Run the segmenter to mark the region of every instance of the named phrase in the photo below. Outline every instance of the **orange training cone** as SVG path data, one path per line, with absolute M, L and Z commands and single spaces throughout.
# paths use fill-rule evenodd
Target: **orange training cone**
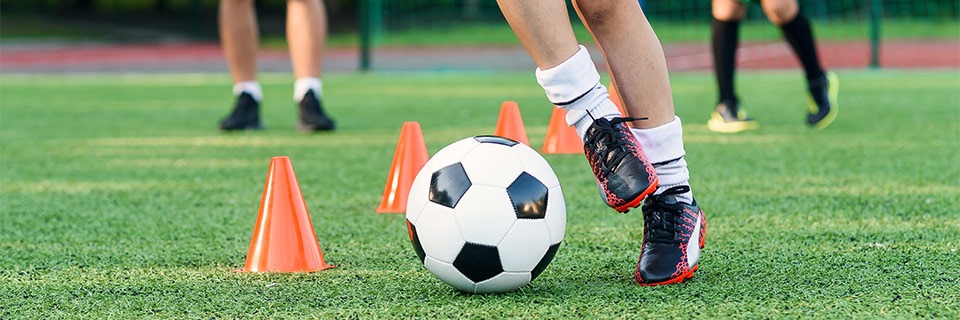
M 529 140 L 521 116 L 518 105 L 515 101 L 506 101 L 502 103 L 497 125 L 494 134 L 494 135 L 509 138 L 529 146 Z
M 576 132 L 574 128 L 567 125 L 565 118 L 566 114 L 565 110 L 558 108 L 554 108 L 547 131 L 546 137 L 541 151 L 546 154 L 570 154 L 583 153 L 583 142 Z
M 239 272 L 313 272 L 335 267 L 325 263 L 314 229 L 289 158 L 285 156 L 272 158 L 247 258 L 244 268 Z
M 410 187 L 414 179 L 429 157 L 419 123 L 415 122 L 405 122 L 402 127 L 401 133 L 393 159 L 380 205 L 375 209 L 379 213 L 401 213 L 405 212 Z

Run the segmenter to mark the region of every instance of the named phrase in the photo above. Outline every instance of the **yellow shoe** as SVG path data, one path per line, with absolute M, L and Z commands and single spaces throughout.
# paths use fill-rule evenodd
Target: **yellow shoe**
M 839 107 L 838 101 L 839 89 L 839 80 L 837 75 L 831 71 L 826 73 L 825 77 L 813 81 L 809 84 L 810 90 L 808 94 L 808 114 L 807 121 L 810 126 L 815 129 L 822 129 L 828 126 L 834 121 L 837 116 Z M 813 96 L 815 91 L 817 96 Z
M 728 102 L 721 102 L 712 114 L 707 124 L 709 130 L 722 133 L 736 133 L 756 129 L 760 126 L 756 121 L 748 116 L 745 110 L 732 111 L 728 106 Z

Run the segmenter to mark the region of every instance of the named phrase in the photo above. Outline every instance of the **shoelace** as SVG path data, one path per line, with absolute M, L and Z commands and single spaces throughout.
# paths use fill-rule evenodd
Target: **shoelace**
M 594 126 L 597 130 L 596 134 L 589 137 L 585 142 L 588 146 L 601 146 L 595 150 L 597 155 L 601 156 L 600 164 L 604 172 L 610 172 L 612 167 L 621 162 L 623 158 L 627 156 L 627 150 L 623 147 L 624 145 L 622 138 L 623 134 L 614 126 L 620 123 L 631 121 L 646 120 L 649 118 L 617 117 L 607 121 L 605 118 L 595 119 L 588 111 L 588 115 L 594 120 Z
M 680 232 L 679 227 L 683 206 L 680 202 L 672 203 L 666 203 L 667 196 L 672 196 L 682 194 L 690 191 L 689 186 L 676 186 L 668 189 L 660 194 L 649 196 L 642 209 L 645 224 L 644 229 L 644 234 L 646 241 L 668 244 L 679 244 L 680 240 Z

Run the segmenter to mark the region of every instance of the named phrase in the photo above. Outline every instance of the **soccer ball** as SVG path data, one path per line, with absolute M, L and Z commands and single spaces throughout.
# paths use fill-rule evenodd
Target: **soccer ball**
M 426 269 L 449 285 L 467 293 L 490 293 L 511 291 L 529 283 L 544 271 L 556 253 L 564 236 L 566 221 L 565 204 L 558 179 L 546 160 L 530 147 L 506 138 L 495 136 L 475 136 L 452 143 L 432 156 L 419 172 L 411 186 L 406 211 L 409 236 L 417 255 Z

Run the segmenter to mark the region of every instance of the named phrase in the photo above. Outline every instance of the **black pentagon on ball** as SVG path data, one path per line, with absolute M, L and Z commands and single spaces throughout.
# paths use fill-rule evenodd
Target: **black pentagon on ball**
M 524 172 L 514 180 L 507 188 L 507 192 L 515 210 L 517 218 L 522 219 L 543 219 L 547 210 L 548 189 L 543 183 L 528 173 Z
M 417 233 L 416 228 L 408 219 L 407 224 L 409 236 L 411 242 L 417 255 L 422 263 L 424 262 L 425 258 L 425 252 L 421 244 Z
M 467 242 L 461 249 L 453 263 L 457 270 L 475 283 L 490 279 L 503 272 L 502 266 L 498 250 L 495 246 L 489 246 Z
M 519 143 L 517 141 L 504 137 L 492 135 L 481 135 L 472 137 L 477 141 L 481 143 L 488 143 L 499 144 L 511 147 Z
M 453 209 L 472 184 L 460 162 L 439 169 L 432 174 L 429 191 L 429 200 L 433 202 Z
M 531 272 L 531 281 L 537 277 L 538 275 L 542 273 L 552 260 L 558 250 L 560 243 L 556 243 L 558 244 L 551 245 L 548 250 Z

